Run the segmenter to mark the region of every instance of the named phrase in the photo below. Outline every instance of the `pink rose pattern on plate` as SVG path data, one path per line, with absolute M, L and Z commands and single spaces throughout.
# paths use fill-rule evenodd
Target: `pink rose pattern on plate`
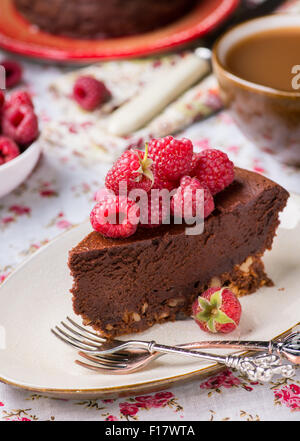
M 80 143 L 80 150 L 76 141 L 82 132 L 84 137 L 95 125 L 93 121 L 68 121 L 63 111 L 58 122 L 57 100 L 40 98 L 47 94 L 46 87 L 64 73 L 64 68 L 46 66 L 35 66 L 24 61 L 25 85 L 34 97 L 43 124 L 47 125 L 55 120 L 67 132 L 73 136 L 74 143 L 62 147 L 58 140 L 52 144 L 44 143 L 44 152 L 36 168 L 28 180 L 7 197 L 0 200 L 0 226 L 1 242 L 0 265 L 0 284 L 4 282 L 11 272 L 28 256 L 35 252 L 65 230 L 83 221 L 93 205 L 94 194 L 103 184 L 103 178 L 110 165 L 95 161 L 88 148 Z M 25 391 L 17 391 L 4 384 L 0 384 L 0 420 L 13 421 L 60 420 L 68 419 L 113 421 L 140 420 L 250 420 L 299 420 L 300 400 L 300 369 L 293 379 L 264 384 L 250 382 L 230 370 L 226 370 L 204 380 L 194 380 L 185 385 L 174 387 L 170 390 L 127 398 L 99 400 L 55 400 Z M 271 157 L 262 153 L 244 138 L 236 128 L 228 112 L 222 112 L 207 120 L 188 129 L 185 135 L 192 139 L 198 151 L 214 146 L 225 150 L 236 164 L 267 175 L 283 184 L 291 191 L 299 191 L 300 172 L 290 167 L 283 167 Z M 179 127 L 184 127 L 195 119 L 199 119 L 219 108 L 220 102 L 213 78 L 205 94 L 200 87 L 193 90 L 155 122 L 152 129 L 163 136 L 162 130 L 175 130 L 171 112 L 176 111 Z M 139 133 L 134 140 L 126 140 L 122 147 L 134 142 L 143 143 L 145 133 Z M 167 57 L 153 63 L 150 69 L 157 69 L 169 62 Z M 291 10 L 300 13 L 300 0 L 290 0 Z M 116 145 L 111 140 L 110 149 L 116 149 Z

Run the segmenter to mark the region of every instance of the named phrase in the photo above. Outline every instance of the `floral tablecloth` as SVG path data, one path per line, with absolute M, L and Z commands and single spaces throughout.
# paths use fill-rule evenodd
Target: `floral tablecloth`
M 300 420 L 300 368 L 293 379 L 276 381 L 266 385 L 248 381 L 228 369 L 206 380 L 196 379 L 187 384 L 144 396 L 136 396 L 114 400 L 56 400 L 0 384 L 0 420 L 16 421 L 45 420 L 119 420 L 175 420 L 179 421 L 190 420 L 239 420 L 243 421 L 270 420 Z M 93 204 L 93 195 L 102 183 L 110 163 L 89 161 L 75 149 L 68 149 L 45 141 L 43 154 L 36 168 L 28 180 L 10 195 L 0 200 L 0 284 L 25 259 L 62 232 L 86 219 Z M 183 133 L 192 139 L 197 149 L 217 147 L 227 152 L 236 165 L 257 171 L 275 180 L 292 192 L 300 192 L 300 170 L 279 164 L 274 158 L 262 153 L 241 134 L 225 110 L 205 120 L 194 124 Z M 56 117 L 56 100 L 49 91 L 49 85 L 56 81 L 67 69 L 22 61 L 25 69 L 25 84 L 35 98 L 36 105 L 44 127 Z

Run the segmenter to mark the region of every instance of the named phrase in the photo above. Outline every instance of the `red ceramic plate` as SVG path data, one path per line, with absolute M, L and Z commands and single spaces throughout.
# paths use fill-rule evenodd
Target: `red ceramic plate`
M 123 38 L 102 40 L 100 41 L 80 40 L 54 36 L 38 30 L 27 22 L 15 9 L 13 0 L 1 0 L 0 29 L 0 46 L 7 50 L 24 55 L 41 59 L 72 62 L 90 62 L 105 59 L 114 59 L 152 54 L 181 45 L 204 35 L 213 29 L 230 15 L 239 4 L 239 0 L 199 0 L 199 3 L 192 12 L 173 24 L 156 31 L 142 35 Z

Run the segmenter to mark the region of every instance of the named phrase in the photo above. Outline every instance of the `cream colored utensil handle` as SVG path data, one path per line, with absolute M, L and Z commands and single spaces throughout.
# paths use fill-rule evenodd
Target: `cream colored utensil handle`
M 118 136 L 125 136 L 143 127 L 146 123 L 150 121 L 164 109 L 167 105 L 178 97 L 186 90 L 204 77 L 210 70 L 210 53 L 209 49 L 203 48 L 199 48 L 192 54 L 183 59 L 178 65 L 163 74 L 156 80 L 150 84 L 137 96 L 114 112 L 109 119 L 107 127 L 109 133 Z

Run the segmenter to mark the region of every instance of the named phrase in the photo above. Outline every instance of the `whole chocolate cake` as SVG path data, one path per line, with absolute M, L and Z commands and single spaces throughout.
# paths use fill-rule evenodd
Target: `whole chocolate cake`
M 54 34 L 82 38 L 109 38 L 127 36 L 141 33 L 145 33 L 169 24 L 178 19 L 188 12 L 195 4 L 197 0 L 83 0 L 14 0 L 18 10 L 27 20 L 36 25 L 42 30 Z
M 278 214 L 285 207 L 288 197 L 288 192 L 275 183 L 256 173 L 236 168 L 234 182 L 215 197 L 215 210 L 205 221 L 205 229 L 201 235 L 185 235 L 185 225 L 165 225 L 152 230 L 140 230 L 130 238 L 122 240 L 107 239 L 96 231 L 87 236 L 80 244 L 70 251 L 69 264 L 74 281 L 72 290 L 74 311 L 83 317 L 85 324 L 89 324 L 102 334 L 110 337 L 144 330 L 155 324 L 174 320 L 181 315 L 190 316 L 193 301 L 210 286 L 227 286 L 239 296 L 252 293 L 262 286 L 273 284 L 264 271 L 264 266 L 261 258 L 266 249 L 271 249 L 274 236 L 279 223 Z

